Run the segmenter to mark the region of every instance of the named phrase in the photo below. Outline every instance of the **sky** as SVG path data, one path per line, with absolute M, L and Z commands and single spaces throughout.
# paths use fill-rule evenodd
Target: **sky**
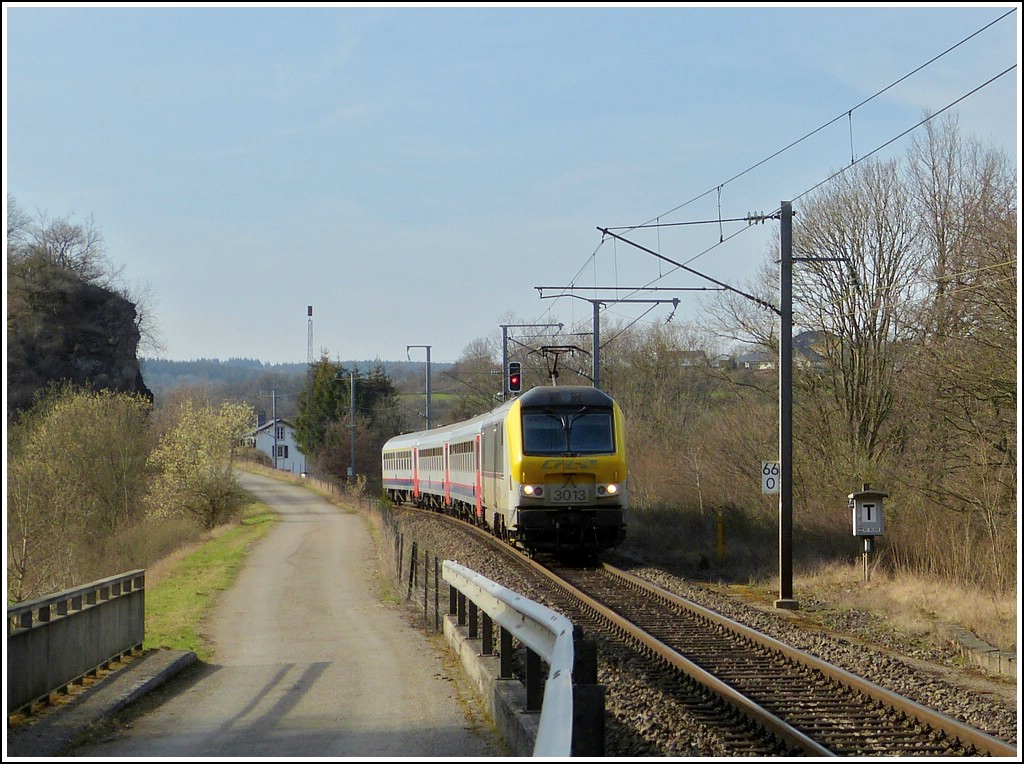
M 1020 17 L 1018 3 L 777 5 L 773 4 L 167 4 L 127 5 L 4 3 L 4 190 L 29 215 L 94 223 L 129 289 L 145 295 L 160 347 L 142 347 L 140 355 L 174 360 L 248 358 L 273 363 L 302 362 L 325 354 L 333 360 L 416 360 L 455 361 L 477 340 L 525 337 L 560 322 L 567 331 L 589 332 L 596 301 L 604 321 L 621 325 L 700 320 L 713 284 L 667 260 L 742 290 L 771 254 L 776 221 L 750 227 L 742 219 L 796 200 L 855 160 L 903 158 L 927 114 L 953 114 L 963 134 L 1020 161 Z

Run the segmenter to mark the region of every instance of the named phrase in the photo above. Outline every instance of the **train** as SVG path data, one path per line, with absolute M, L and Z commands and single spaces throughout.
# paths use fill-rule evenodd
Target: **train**
M 386 498 L 394 505 L 408 504 L 445 513 L 490 530 L 492 534 L 533 556 L 543 553 L 592 556 L 621 544 L 625 540 L 628 487 L 624 417 L 616 400 L 598 388 L 583 386 L 540 386 L 506 401 L 491 411 L 459 423 L 391 437 L 381 450 L 382 486 Z

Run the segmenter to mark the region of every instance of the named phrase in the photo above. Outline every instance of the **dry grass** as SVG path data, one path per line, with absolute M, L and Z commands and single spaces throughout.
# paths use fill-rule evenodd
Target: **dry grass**
M 943 639 L 948 638 L 950 625 L 959 626 L 1000 650 L 1015 653 L 1018 645 L 1019 625 L 1016 595 L 998 596 L 957 586 L 941 580 L 925 578 L 906 573 L 893 573 L 880 569 L 871 570 L 865 582 L 862 564 L 824 563 L 810 570 L 795 571 L 793 582 L 795 592 L 827 602 L 838 608 L 851 608 L 879 615 L 894 629 L 912 636 Z
M 837 536 L 800 529 L 799 556 L 793 560 L 793 596 L 798 602 L 815 600 L 832 610 L 854 610 L 878 616 L 887 628 L 923 642 L 949 643 L 953 626 L 960 627 L 998 649 L 1015 654 L 1020 632 L 1016 592 L 1002 595 L 952 584 L 948 580 L 874 566 L 865 582 L 862 559 L 846 534 Z M 702 516 L 665 506 L 631 510 L 624 552 L 694 580 L 730 584 L 733 592 L 746 587 L 749 596 L 770 603 L 778 594 L 778 558 L 777 531 L 771 518 L 757 522 L 741 511 L 728 512 L 724 519 L 723 543 L 719 549 L 716 517 L 710 513 Z

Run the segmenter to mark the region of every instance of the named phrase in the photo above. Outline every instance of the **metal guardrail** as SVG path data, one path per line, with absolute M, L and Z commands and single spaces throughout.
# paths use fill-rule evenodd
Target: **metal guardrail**
M 543 701 L 540 705 L 540 720 L 532 756 L 563 757 L 580 754 L 577 734 L 574 725 L 580 715 L 574 704 L 573 674 L 576 667 L 575 638 L 577 631 L 567 618 L 504 587 L 453 561 L 445 560 L 443 564 L 443 579 L 449 583 L 453 600 L 460 594 L 471 603 L 470 632 L 476 631 L 476 608 L 484 613 L 484 652 L 488 652 L 493 635 L 490 620 L 500 626 L 502 675 L 511 676 L 510 665 L 512 637 L 527 647 L 527 710 L 536 710 L 538 691 L 539 658 L 548 663 L 549 670 L 543 691 Z M 452 601 L 451 610 L 464 623 L 464 602 Z M 599 706 L 601 738 L 598 747 L 603 750 L 603 692 Z M 596 683 L 596 660 L 592 669 Z
M 141 648 L 144 640 L 145 614 L 145 570 L 140 569 L 7 607 L 7 700 L 9 713 L 22 710 L 94 672 L 115 660 Z

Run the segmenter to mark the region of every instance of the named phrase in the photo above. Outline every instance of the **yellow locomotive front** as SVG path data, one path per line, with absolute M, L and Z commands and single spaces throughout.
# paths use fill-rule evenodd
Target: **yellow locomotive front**
M 624 425 L 621 409 L 609 395 L 593 387 L 537 387 L 520 396 L 507 417 L 510 487 L 508 526 L 514 530 L 516 542 L 532 552 L 574 553 L 596 553 L 620 544 L 625 536 L 624 516 L 627 503 L 627 466 L 624 448 Z

